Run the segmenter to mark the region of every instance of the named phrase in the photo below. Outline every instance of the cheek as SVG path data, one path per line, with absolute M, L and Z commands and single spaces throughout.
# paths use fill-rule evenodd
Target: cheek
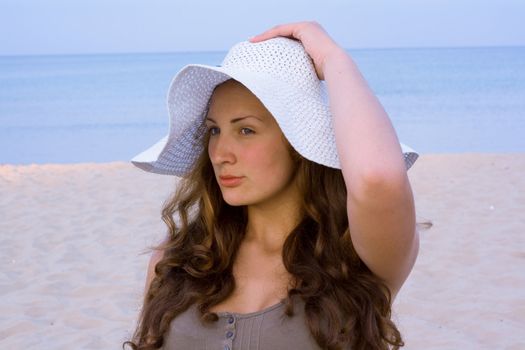
M 206 145 L 207 152 L 210 159 L 213 157 L 214 150 L 213 141 L 211 140 L 209 140 Z
M 286 146 L 277 141 L 268 142 L 263 145 L 258 145 L 255 147 L 246 148 L 243 152 L 245 160 L 251 169 L 254 169 L 255 173 L 251 174 L 268 181 L 272 179 L 279 181 L 284 177 L 288 177 L 292 170 L 292 161 Z
M 259 171 L 263 170 L 269 167 L 275 166 L 276 160 L 276 148 L 269 143 L 265 142 L 265 143 L 251 145 L 251 147 L 247 147 L 241 150 L 245 162 L 250 164 L 250 166 Z
M 250 147 L 241 148 L 240 151 L 243 155 L 243 159 L 251 164 L 260 164 L 268 161 L 268 155 L 271 151 L 264 145 L 250 145 Z

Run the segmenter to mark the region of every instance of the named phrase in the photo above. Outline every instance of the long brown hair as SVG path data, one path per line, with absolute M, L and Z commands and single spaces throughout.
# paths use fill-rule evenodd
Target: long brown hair
M 354 250 L 349 230 L 346 208 L 346 189 L 341 170 L 329 168 L 305 159 L 290 147 L 290 151 L 297 165 L 295 177 L 302 192 L 302 219 L 285 240 L 282 252 L 284 266 L 295 279 L 295 286 L 287 292 L 285 314 L 293 317 L 292 297 L 304 300 L 306 320 L 312 335 L 322 349 L 395 349 L 404 345 L 400 333 L 391 319 L 391 295 L 385 284 L 366 267 Z M 217 314 L 208 309 L 226 299 L 234 291 L 233 262 L 245 232 L 247 216 L 245 207 L 230 206 L 223 199 L 205 148 L 190 174 L 180 182 L 177 189 L 162 209 L 162 217 L 168 228 L 168 239 L 156 248 L 165 252 L 155 268 L 155 277 L 146 293 L 138 324 L 131 341 L 124 342 L 123 347 L 129 345 L 133 350 L 159 349 L 162 345 L 171 321 L 195 303 L 204 323 L 218 320 Z

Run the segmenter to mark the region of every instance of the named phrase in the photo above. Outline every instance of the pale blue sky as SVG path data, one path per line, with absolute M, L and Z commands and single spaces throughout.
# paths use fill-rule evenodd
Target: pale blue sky
M 520 23 L 525 17 L 525 0 L 360 0 L 264 0 L 260 1 L 240 0 L 6 0 L 0 0 L 0 55 L 33 54 L 67 54 L 90 53 L 199 51 L 226 51 L 230 46 L 278 23 L 308 19 L 319 21 L 341 45 L 347 48 L 405 47 L 506 46 L 525 45 L 525 26 Z

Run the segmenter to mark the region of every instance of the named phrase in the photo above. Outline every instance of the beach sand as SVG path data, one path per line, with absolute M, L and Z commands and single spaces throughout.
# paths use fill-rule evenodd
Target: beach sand
M 149 253 L 143 254 L 147 247 L 159 241 L 165 235 L 165 226 L 160 217 L 161 206 L 177 183 L 175 178 L 145 173 L 125 162 L 99 164 L 0 166 L 0 256 L 2 266 L 0 276 L 0 349 L 117 349 L 131 335 L 141 301 Z M 525 154 L 448 154 L 444 155 L 423 155 L 409 172 L 416 201 L 418 221 L 431 220 L 432 229 L 421 231 L 420 254 L 412 273 L 395 301 L 393 316 L 405 339 L 407 349 L 525 349 L 525 167 Z

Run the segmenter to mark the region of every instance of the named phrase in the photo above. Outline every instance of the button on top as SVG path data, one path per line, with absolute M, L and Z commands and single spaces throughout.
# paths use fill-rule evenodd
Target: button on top
M 229 331 L 226 333 L 226 337 L 229 338 L 231 338 L 233 336 L 233 332 Z
M 231 315 L 228 319 L 228 323 L 232 324 L 234 321 L 234 317 L 232 316 Z

